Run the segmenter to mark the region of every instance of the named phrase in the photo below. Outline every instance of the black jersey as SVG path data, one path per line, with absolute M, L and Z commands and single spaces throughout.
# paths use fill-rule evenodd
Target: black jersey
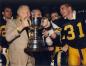
M 0 18 L 0 29 L 1 33 L 0 38 L 0 44 L 3 46 L 1 47 L 8 48 L 8 42 L 6 40 L 5 36 L 6 32 L 5 27 L 6 29 L 6 21 L 4 19 Z
M 85 16 L 80 14 L 77 14 L 76 17 L 76 19 L 70 20 L 66 19 L 62 19 L 58 20 L 59 21 L 55 23 L 62 28 L 61 35 L 62 35 L 61 38 L 63 44 L 67 44 L 72 47 L 77 48 L 86 48 L 86 25 Z
M 4 19 L 0 19 L 0 27 L 1 35 L 4 36 L 5 34 L 5 33 L 6 21 Z
M 6 58 L 1 52 L 0 55 L 0 64 L 3 64 L 0 66 L 6 66 L 7 60 L 6 62 Z

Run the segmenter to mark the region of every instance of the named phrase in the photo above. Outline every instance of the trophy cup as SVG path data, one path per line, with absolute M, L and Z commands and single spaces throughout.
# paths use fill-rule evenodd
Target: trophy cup
M 40 52 L 48 50 L 47 49 L 47 47 L 45 45 L 44 38 L 43 40 L 42 33 L 42 29 L 40 23 L 41 23 L 41 19 L 37 18 L 33 18 L 32 20 L 32 24 L 29 30 L 28 29 L 29 35 L 28 34 L 29 38 L 29 41 L 27 45 L 27 48 L 25 48 L 25 52 L 27 53 L 32 52 Z

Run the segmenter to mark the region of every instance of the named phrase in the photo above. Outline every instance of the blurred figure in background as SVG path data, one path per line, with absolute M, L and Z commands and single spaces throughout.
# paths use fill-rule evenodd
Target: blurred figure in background
M 34 53 L 34 54 L 36 61 L 36 66 L 50 66 L 51 56 L 50 58 L 51 52 L 47 51 L 42 51 L 44 52 L 38 52 Z M 32 18 L 36 18 L 40 20 L 39 23 L 40 21 L 39 26 L 41 26 L 42 13 L 41 12 L 39 9 L 35 9 L 33 10 L 32 11 Z M 42 34 L 42 30 L 39 31 L 41 31 L 40 34 Z M 41 63 L 40 61 L 41 59 Z
M 47 12 L 45 14 L 44 12 L 44 17 L 47 17 L 50 21 L 51 17 L 50 19 L 50 14 L 51 13 Z
M 1 27 L 0 28 L 0 66 L 4 66 L 2 65 L 6 66 L 6 58 L 4 54 L 3 53 L 3 38 L 2 40 L 3 36 L 2 35 L 2 31 Z M 3 26 L 2 25 L 2 24 L 0 22 L 0 26 Z M 0 21 L 1 22 L 1 19 Z
M 53 29 L 55 29 L 58 28 L 59 29 L 59 26 L 54 23 L 55 22 L 60 18 L 59 14 L 56 11 L 54 11 L 51 13 L 51 24 L 52 24 Z M 57 48 L 59 48 L 59 47 L 55 47 L 55 51 L 60 51 Z M 60 38 L 56 39 L 56 41 L 60 40 Z M 57 33 L 60 34 L 60 32 Z M 54 48 L 53 46 L 52 48 Z M 59 43 L 59 42 L 58 42 Z M 56 49 L 57 49 L 57 50 Z
M 2 13 L 2 18 L 0 20 L 0 29 L 1 35 L 0 33 L 0 38 L 2 45 L 2 49 L 3 47 L 2 53 L 6 56 L 7 62 L 7 66 L 9 64 L 8 53 L 8 48 L 9 46 L 5 38 L 5 36 L 6 30 L 5 30 L 7 22 L 13 19 L 12 14 L 12 9 L 10 7 L 6 6 L 7 7 L 3 8 Z
M 7 61 L 5 56 L 2 52 L 3 48 L 2 47 L 1 39 L 0 42 L 0 66 L 6 66 Z
M 6 41 L 5 38 L 5 28 L 6 24 L 9 20 L 13 19 L 12 14 L 12 9 L 9 7 L 5 7 L 2 12 L 2 16 L 3 16 L 0 20 L 0 25 L 1 35 L 3 38 L 3 42 L 6 42 L 6 43 L 3 43 L 3 52 L 5 55 L 6 51 L 6 48 L 8 48 L 8 45 Z
M 13 19 L 12 15 L 12 11 L 11 7 L 5 7 L 2 12 L 3 18 L 6 22 L 10 20 L 11 19 Z
M 51 23 L 47 17 L 43 17 L 41 21 L 41 24 L 43 28 L 43 34 L 46 45 L 49 51 L 48 50 L 49 56 L 49 66 L 51 66 L 52 57 L 51 57 L 53 50 L 54 52 L 54 48 L 53 44 L 54 42 L 53 41 L 56 36 L 56 35 L 51 24 Z
M 42 15 L 42 14 L 41 10 L 36 8 L 35 10 L 34 8 L 31 12 L 31 16 L 32 22 L 33 24 L 33 20 L 36 18 L 37 18 L 39 22 L 38 23 L 39 27 L 40 26 Z
M 31 13 L 32 14 L 32 18 L 38 17 L 42 17 L 42 14 L 40 9 L 33 9 Z
M 51 20 L 52 22 L 60 18 L 59 14 L 55 11 L 54 10 L 51 14 Z
M 27 30 L 26 32 L 25 28 L 30 26 L 31 25 L 30 14 L 30 10 L 28 6 L 26 5 L 22 5 L 18 8 L 17 12 L 18 16 L 17 19 L 13 20 L 11 20 L 7 23 L 6 28 L 6 38 L 9 43 L 9 47 L 10 61 L 10 66 L 35 66 L 35 60 L 32 56 L 28 55 L 24 52 L 25 47 L 26 48 L 29 41 L 28 35 L 27 34 Z
M 54 46 L 51 48 L 50 49 L 54 48 L 54 51 L 52 57 L 53 57 L 52 60 L 52 65 L 58 66 L 57 65 L 59 66 L 64 65 L 68 64 L 67 63 L 67 60 L 66 62 L 67 56 L 67 52 L 68 46 L 67 45 L 63 46 L 62 46 L 61 42 L 62 44 L 61 39 L 61 27 L 57 24 L 61 22 L 58 21 L 61 19 L 61 15 L 60 17 L 59 14 L 55 11 L 51 13 L 51 22 L 53 29 L 56 34 L 56 39 L 53 40 L 53 42 Z M 54 64 L 53 62 L 54 60 Z M 60 59 L 59 60 L 59 58 L 60 58 Z

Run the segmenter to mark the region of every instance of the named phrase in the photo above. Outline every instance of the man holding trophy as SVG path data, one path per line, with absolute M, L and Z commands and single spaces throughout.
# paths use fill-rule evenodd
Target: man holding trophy
M 43 64 L 48 66 L 48 63 L 50 66 L 50 58 L 49 60 L 50 55 L 49 57 L 50 54 L 47 47 L 44 45 L 46 45 L 44 40 L 43 38 L 49 35 L 47 35 L 47 30 L 44 30 L 44 28 L 47 29 L 44 27 L 48 26 L 46 27 L 49 27 L 49 24 L 46 24 L 47 23 L 46 19 L 46 18 L 41 21 L 41 17 L 32 17 L 32 21 L 30 18 L 31 14 L 30 16 L 30 10 L 28 6 L 26 5 L 22 5 L 18 8 L 17 12 L 18 16 L 17 15 L 17 19 L 11 20 L 7 23 L 6 28 L 6 38 L 10 45 L 9 46 L 10 63 L 11 66 L 32 66 L 39 65 L 39 64 L 42 65 L 43 65 Z M 49 32 L 52 39 L 54 39 L 56 35 L 55 35 L 54 31 L 50 30 L 52 31 Z M 40 14 L 42 13 L 37 11 L 39 11 L 39 10 L 34 11 L 39 15 Z M 39 62 L 40 59 L 38 58 L 42 57 L 44 58 L 41 58 L 42 62 L 43 63 Z M 28 55 L 25 53 L 25 48 L 26 50 L 26 51 L 28 54 Z M 46 22 L 46 23 L 45 24 L 46 26 L 44 26 L 44 22 Z M 32 52 L 37 52 L 39 53 L 35 53 L 35 56 L 34 53 Z M 48 53 L 45 53 L 45 51 L 48 51 Z M 36 59 L 36 62 L 37 64 L 35 64 L 35 60 Z M 49 41 L 49 38 L 46 40 Z M 32 53 L 31 56 L 30 53 L 31 53 Z M 47 57 L 44 56 L 46 55 Z M 34 60 L 34 56 L 35 58 Z
M 29 42 L 26 30 L 25 29 L 27 26 L 29 29 L 30 24 L 31 26 L 30 14 L 30 10 L 28 6 L 26 5 L 22 5 L 18 8 L 17 12 L 18 16 L 17 15 L 17 19 L 9 21 L 7 24 L 6 29 L 6 38 L 10 45 L 9 46 L 10 63 L 10 66 L 34 66 L 35 65 L 35 61 L 33 57 L 29 55 L 27 55 L 24 51 L 24 50 L 27 46 L 28 42 Z

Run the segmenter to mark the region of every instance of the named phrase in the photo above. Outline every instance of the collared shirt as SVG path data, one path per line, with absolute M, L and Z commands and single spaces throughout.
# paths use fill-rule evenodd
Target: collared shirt
M 5 19 L 7 23 L 8 21 L 13 19 L 13 17 L 12 17 L 9 19 L 8 19 L 5 17 L 3 17 L 4 21 Z

